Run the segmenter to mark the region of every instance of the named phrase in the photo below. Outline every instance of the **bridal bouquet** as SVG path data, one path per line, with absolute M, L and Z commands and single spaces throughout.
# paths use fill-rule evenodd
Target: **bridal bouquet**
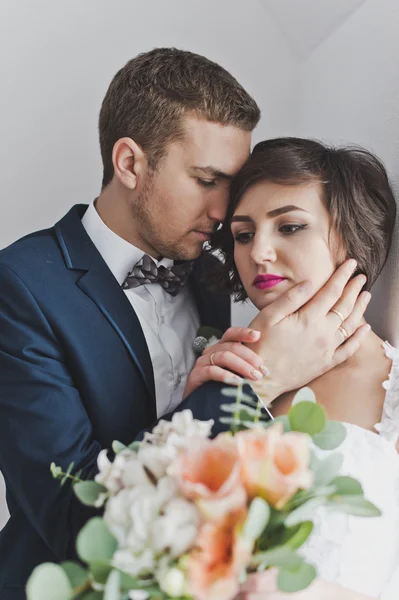
M 65 473 L 52 463 L 53 477 L 72 481 L 76 495 L 85 504 L 103 508 L 103 516 L 94 517 L 83 527 L 77 539 L 77 553 L 83 564 L 68 561 L 59 565 L 48 563 L 36 567 L 27 584 L 27 600 L 136 600 L 176 598 L 188 600 L 228 600 L 234 598 L 248 574 L 272 567 L 278 568 L 278 585 L 280 590 L 293 592 L 307 587 L 316 576 L 315 568 L 306 562 L 298 550 L 312 533 L 312 513 L 317 506 L 327 505 L 354 515 L 372 516 L 380 514 L 377 508 L 365 499 L 360 484 L 352 478 L 339 475 L 343 457 L 337 453 L 322 454 L 318 449 L 332 450 L 344 440 L 345 430 L 341 424 L 326 420 L 324 411 L 308 387 L 297 393 L 288 416 L 266 421 L 262 411 L 262 402 L 245 393 L 242 384 L 238 389 L 228 388 L 223 392 L 230 397 L 222 408 L 227 415 L 221 419 L 230 426 L 230 431 L 210 439 L 213 421 L 203 422 L 195 420 L 190 411 L 177 412 L 171 421 L 161 421 L 143 440 L 127 447 L 117 442 L 113 444 L 114 458 L 111 462 L 105 449 L 98 457 L 99 472 L 93 481 L 84 481 L 72 474 L 73 464 Z

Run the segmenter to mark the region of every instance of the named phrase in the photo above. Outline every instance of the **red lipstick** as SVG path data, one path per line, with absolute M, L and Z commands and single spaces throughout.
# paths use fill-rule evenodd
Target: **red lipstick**
M 271 274 L 265 275 L 258 275 L 254 280 L 253 285 L 258 289 L 269 289 L 274 287 L 280 283 L 286 280 L 286 278 L 277 275 Z

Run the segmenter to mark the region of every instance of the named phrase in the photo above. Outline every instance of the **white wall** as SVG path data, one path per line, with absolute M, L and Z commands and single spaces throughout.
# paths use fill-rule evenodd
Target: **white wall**
M 290 133 L 299 119 L 292 101 L 297 85 L 298 72 L 296 58 L 277 27 L 258 0 L 246 0 L 244 9 L 241 0 L 203 0 L 197 3 L 180 0 L 157 1 L 109 0 L 0 0 L 0 120 L 1 124 L 0 147 L 0 247 L 4 247 L 19 237 L 31 231 L 52 225 L 75 203 L 87 203 L 98 194 L 102 175 L 97 139 L 97 116 L 101 102 L 111 78 L 126 61 L 138 53 L 159 46 L 175 46 L 203 54 L 228 68 L 258 101 L 263 110 L 263 119 L 255 139 Z M 0 529 L 6 518 L 4 503 L 0 502 Z
M 300 67 L 301 110 L 300 135 L 323 138 L 333 142 L 356 142 L 372 150 L 384 160 L 399 196 L 399 2 L 395 0 L 367 0 L 321 45 L 312 54 Z M 397 232 L 389 261 L 382 275 L 373 289 L 373 296 L 368 313 L 368 319 L 377 333 L 395 345 L 399 345 L 399 236 Z

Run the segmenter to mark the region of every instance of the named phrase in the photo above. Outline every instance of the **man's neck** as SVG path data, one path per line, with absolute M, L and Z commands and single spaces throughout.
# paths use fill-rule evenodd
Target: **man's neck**
M 140 223 L 135 221 L 128 199 L 116 191 L 111 183 L 103 190 L 95 202 L 95 207 L 101 219 L 109 229 L 110 229 L 117 235 L 134 246 L 158 260 L 161 258 L 156 253 L 144 240 L 139 231 Z

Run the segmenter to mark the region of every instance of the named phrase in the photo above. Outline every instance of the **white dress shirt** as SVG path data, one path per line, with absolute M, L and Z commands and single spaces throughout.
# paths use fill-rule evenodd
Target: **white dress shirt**
M 157 411 L 158 418 L 175 409 L 181 401 L 187 378 L 194 364 L 196 358 L 192 348 L 192 344 L 199 326 L 199 317 L 197 308 L 189 286 L 185 285 L 178 295 L 174 297 L 169 294 L 157 282 L 131 289 L 123 290 L 131 304 L 140 322 L 152 362 L 154 374 Z M 81 220 L 86 231 L 119 284 L 122 285 L 127 275 L 142 257 L 144 252 L 120 237 L 106 226 L 92 202 Z M 158 266 L 172 267 L 173 261 L 168 259 L 154 260 Z

